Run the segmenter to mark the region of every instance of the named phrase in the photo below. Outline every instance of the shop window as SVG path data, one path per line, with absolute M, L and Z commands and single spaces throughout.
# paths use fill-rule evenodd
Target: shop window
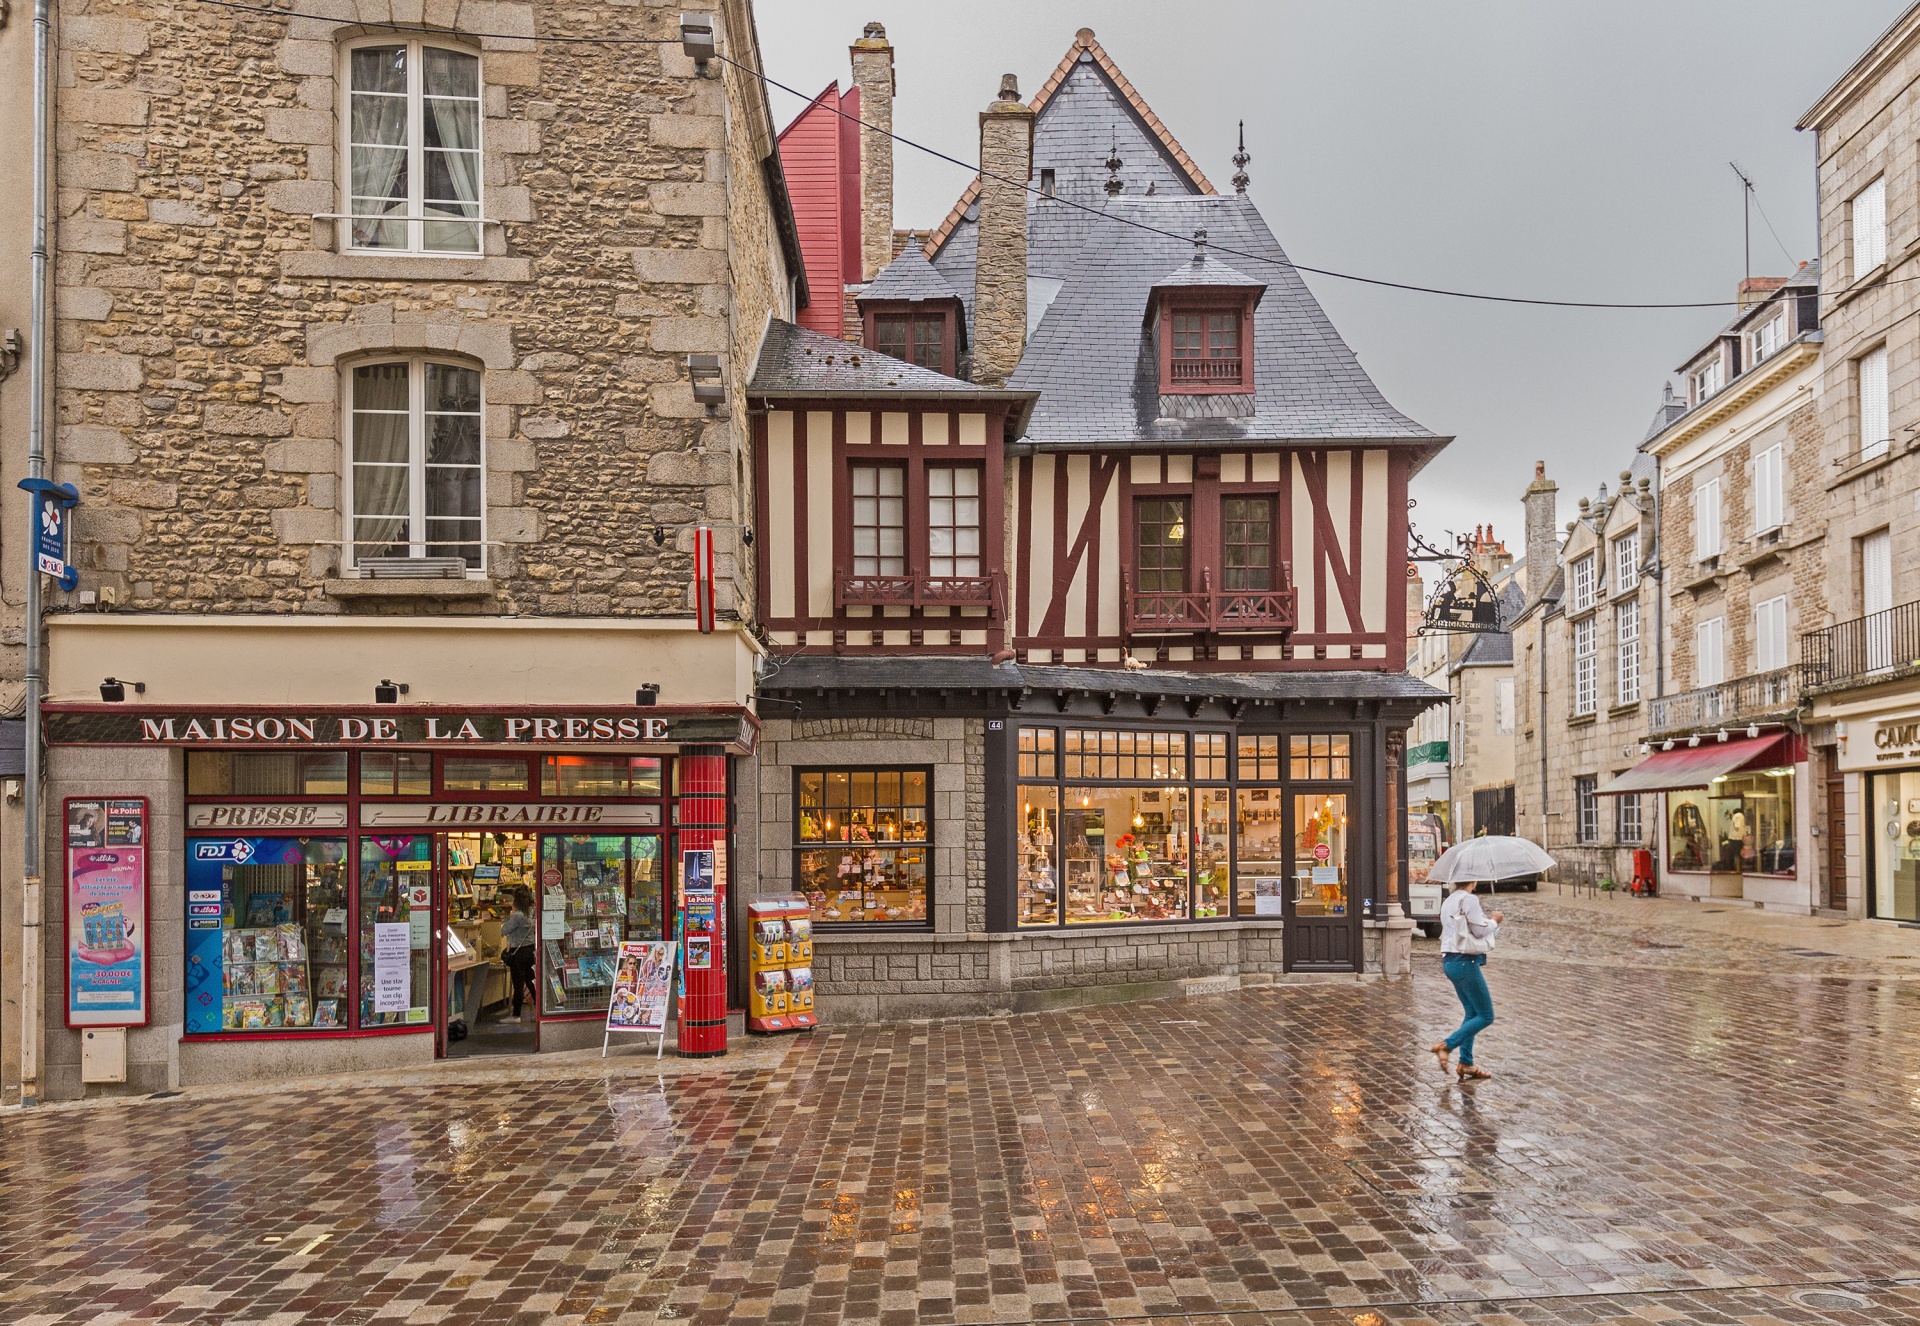
M 348 839 L 341 838 L 189 839 L 187 844 L 188 920 L 186 951 L 186 1033 L 330 1030 L 348 1027 Z
M 900 576 L 906 575 L 904 469 L 894 465 L 855 465 L 851 469 L 853 573 L 857 577 Z
M 480 64 L 478 57 L 458 50 L 417 42 L 381 43 L 354 47 L 347 53 L 349 113 L 347 117 L 349 248 L 474 254 L 481 251 Z
M 354 563 L 369 559 L 461 558 L 470 571 L 483 567 L 482 390 L 479 369 L 422 359 L 357 364 L 351 371 L 351 441 L 350 528 Z
M 1351 778 L 1351 738 L 1344 734 L 1293 735 L 1289 740 L 1291 779 L 1313 781 L 1345 781 Z
M 348 790 L 346 751 L 315 752 L 191 750 L 187 752 L 187 794 L 195 796 L 263 796 L 318 795 L 345 796 Z
M 1285 832 L 1283 792 L 1277 787 L 1241 787 L 1237 793 L 1237 906 L 1240 916 L 1277 917 L 1284 915 L 1284 895 L 1289 855 Z M 1241 777 L 1247 777 L 1244 757 Z
M 620 943 L 628 939 L 657 939 L 663 934 L 662 858 L 658 836 L 544 836 L 540 849 L 540 1008 L 543 1015 L 604 1014 L 609 1004 Z
M 432 835 L 360 838 L 359 898 L 359 1027 L 425 1024 L 429 1016 L 432 921 Z
M 1920 923 L 1920 773 L 1907 772 L 1869 775 L 1873 822 L 1871 855 L 1872 859 L 1871 911 L 1874 917 Z
M 521 757 L 506 757 L 451 755 L 444 758 L 442 770 L 442 789 L 449 791 L 513 792 L 530 790 L 528 761 Z
M 1265 592 L 1275 589 L 1273 566 L 1273 499 L 1269 497 L 1223 498 L 1221 531 L 1223 588 L 1230 592 Z
M 1282 776 L 1282 765 L 1286 739 L 1280 736 L 1241 736 L 1238 740 L 1238 777 L 1244 781 L 1277 782 Z
M 1767 770 L 1732 774 L 1715 780 L 1710 787 L 1667 794 L 1669 868 L 1676 871 L 1791 875 L 1796 871 L 1794 777 L 1790 766 Z
M 797 776 L 799 835 L 796 876 L 811 902 L 814 919 L 821 922 L 922 923 L 928 920 L 931 889 L 929 795 L 931 777 L 926 769 L 801 771 Z
M 1019 790 L 1021 806 L 1020 835 L 1017 854 L 1018 924 L 1022 926 L 1053 925 L 1059 921 L 1059 876 L 1056 863 L 1059 823 L 1059 788 L 1052 786 L 1022 785 Z
M 1139 500 L 1136 509 L 1137 550 L 1136 564 L 1137 588 L 1141 593 L 1184 593 L 1187 589 L 1187 501 L 1181 497 Z
M 927 467 L 928 506 L 929 575 L 934 578 L 978 577 L 981 573 L 981 470 L 974 466 L 934 466 Z
M 662 786 L 662 761 L 659 757 L 595 755 L 551 755 L 542 757 L 541 790 L 544 796 L 575 797 L 648 797 L 660 795 Z
M 1156 781 L 1187 778 L 1187 733 L 1181 732 L 1096 729 L 1066 729 L 1064 740 L 1065 777 L 1069 779 L 1096 779 L 1106 781 Z
M 1021 727 L 1018 734 L 1018 770 L 1021 777 L 1055 778 L 1057 774 L 1056 732 L 1053 728 Z
M 1344 795 L 1307 794 L 1294 796 L 1295 841 L 1293 858 L 1295 883 L 1294 910 L 1295 916 L 1345 916 L 1348 910 L 1348 798 Z
M 1233 812 L 1230 789 L 1225 788 L 1196 788 L 1196 827 L 1194 837 L 1194 917 L 1201 920 L 1230 915 L 1232 900 L 1231 863 L 1231 843 Z M 1219 758 L 1224 765 L 1224 750 Z M 1223 743 L 1225 738 L 1214 734 Z
M 1223 733 L 1198 733 L 1192 735 L 1193 757 L 1193 776 L 1196 781 L 1226 781 L 1228 777 L 1227 764 L 1227 736 Z
M 360 794 L 364 796 L 429 796 L 432 792 L 432 776 L 431 755 L 425 752 L 362 752 L 359 756 L 359 778 Z
M 1185 919 L 1190 915 L 1189 863 L 1187 859 L 1189 794 L 1185 787 L 1147 788 L 1068 787 L 1060 817 L 1061 860 L 1066 920 L 1071 923 Z

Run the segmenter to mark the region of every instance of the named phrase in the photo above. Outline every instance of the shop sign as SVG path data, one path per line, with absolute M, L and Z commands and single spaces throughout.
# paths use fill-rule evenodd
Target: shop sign
M 65 802 L 67 1027 L 142 1026 L 149 1024 L 147 955 L 148 887 L 145 854 L 147 806 L 145 799 L 75 799 Z
M 419 708 L 384 712 L 159 712 L 117 704 L 49 708 L 46 717 L 47 739 L 51 744 L 202 745 L 290 747 L 441 744 L 451 746 L 544 746 L 657 743 L 725 744 L 750 748 L 753 742 L 752 724 L 740 713 L 645 716 L 631 712 L 513 713 L 429 712 Z
M 657 805 L 599 804 L 508 804 L 442 802 L 438 803 L 361 803 L 360 814 L 362 828 L 432 827 L 469 828 L 543 826 L 592 828 L 601 827 L 651 827 L 661 824 L 661 808 Z
M 295 829 L 345 828 L 349 823 L 348 808 L 344 803 L 320 804 L 278 804 L 211 803 L 190 805 L 187 809 L 187 827 L 195 830 L 214 829 L 236 830 L 285 828 Z
M 1873 739 L 1876 762 L 1906 762 L 1920 758 L 1920 720 L 1904 719 L 1876 724 Z

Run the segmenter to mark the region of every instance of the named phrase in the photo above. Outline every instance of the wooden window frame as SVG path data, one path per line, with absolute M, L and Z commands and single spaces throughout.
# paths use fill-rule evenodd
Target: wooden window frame
M 1195 498 L 1191 492 L 1167 492 L 1136 495 L 1133 501 L 1130 547 L 1135 574 L 1137 592 L 1155 594 L 1198 594 L 1194 533 Z M 1179 541 L 1183 554 L 1182 583 L 1178 589 L 1157 588 L 1147 590 L 1141 582 L 1148 570 L 1142 565 L 1144 507 L 1150 503 L 1169 503 L 1178 502 L 1183 509 L 1175 523 L 1185 528 L 1185 537 Z M 1156 575 L 1168 569 L 1156 566 L 1153 570 Z
M 1219 566 L 1222 592 L 1265 593 L 1280 591 L 1288 588 L 1283 574 L 1279 533 L 1279 502 L 1276 494 L 1223 491 L 1219 494 L 1220 512 L 1216 527 L 1219 535 Z M 1268 532 L 1266 544 L 1268 554 L 1267 575 L 1270 583 L 1265 588 L 1235 587 L 1226 583 L 1232 569 L 1228 564 L 1228 524 L 1226 504 L 1232 501 L 1260 502 L 1266 504 Z M 1258 544 L 1248 543 L 1234 546 L 1254 547 Z
M 815 925 L 840 933 L 923 932 L 934 930 L 939 881 L 935 848 L 938 832 L 938 805 L 935 789 L 936 770 L 930 765 L 907 762 L 894 764 L 805 764 L 792 767 L 792 886 L 803 892 L 802 857 L 809 851 L 854 850 L 862 845 L 851 840 L 805 839 L 800 834 L 803 783 L 807 775 L 858 774 L 919 774 L 924 777 L 928 800 L 926 804 L 926 835 L 923 839 L 865 843 L 864 847 L 882 849 L 918 848 L 925 853 L 925 918 L 875 920 L 859 919 L 815 919 Z
M 882 320 L 905 319 L 908 327 L 906 354 L 898 357 L 909 363 L 918 363 L 913 357 L 915 323 L 922 321 L 939 321 L 942 339 L 940 361 L 937 365 L 918 365 L 947 376 L 958 376 L 958 318 L 952 301 L 927 302 L 885 301 L 862 305 L 863 339 L 866 346 L 880 353 L 889 353 L 880 348 L 879 328 Z
M 1251 394 L 1255 391 L 1254 368 L 1254 323 L 1252 298 L 1236 291 L 1225 290 L 1208 294 L 1196 291 L 1180 296 L 1162 296 L 1158 332 L 1159 390 L 1162 395 L 1198 394 Z M 1173 341 L 1176 316 L 1237 315 L 1239 322 L 1239 371 L 1236 380 L 1176 381 L 1174 375 Z

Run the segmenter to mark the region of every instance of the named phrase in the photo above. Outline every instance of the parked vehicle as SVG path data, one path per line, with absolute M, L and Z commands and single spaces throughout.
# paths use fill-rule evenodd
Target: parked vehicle
M 1438 938 L 1441 929 L 1439 914 L 1445 890 L 1442 884 L 1428 881 L 1428 872 L 1446 846 L 1444 828 L 1437 815 L 1420 812 L 1408 812 L 1408 849 L 1409 897 L 1413 918 L 1423 933 L 1432 938 Z

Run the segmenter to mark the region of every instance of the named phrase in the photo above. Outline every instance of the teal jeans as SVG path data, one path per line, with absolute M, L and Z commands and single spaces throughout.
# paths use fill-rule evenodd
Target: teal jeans
M 1448 1050 L 1459 1050 L 1461 1064 L 1466 1067 L 1474 1063 L 1474 1040 L 1476 1035 L 1494 1022 L 1495 1014 L 1491 996 L 1482 971 L 1486 960 L 1484 955 L 1446 954 L 1443 958 L 1443 971 L 1453 986 L 1465 1013 L 1463 1023 L 1445 1042 Z

